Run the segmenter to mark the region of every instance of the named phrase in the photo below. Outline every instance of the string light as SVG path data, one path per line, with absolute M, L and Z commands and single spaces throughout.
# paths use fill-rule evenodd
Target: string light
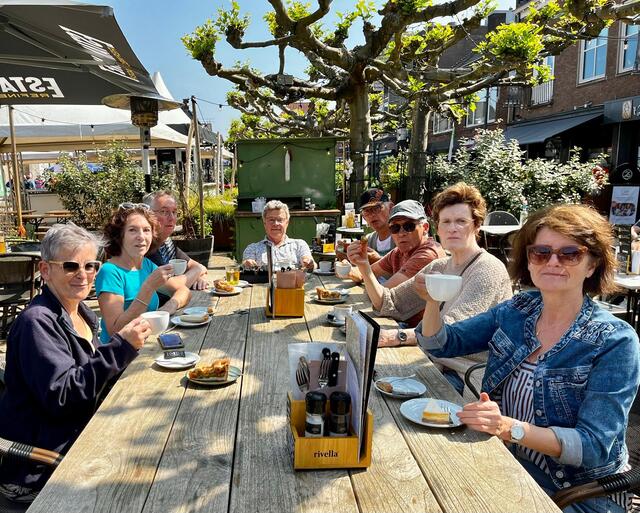
M 623 47 L 624 51 L 627 51 L 628 49 L 628 38 L 625 38 L 623 43 Z
M 331 154 L 330 148 L 328 148 L 326 149 L 326 153 L 329 157 Z

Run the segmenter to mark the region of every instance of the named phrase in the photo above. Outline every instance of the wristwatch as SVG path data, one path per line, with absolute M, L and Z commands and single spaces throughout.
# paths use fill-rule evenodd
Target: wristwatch
M 397 337 L 399 341 L 399 346 L 403 346 L 407 339 L 408 338 L 406 333 L 400 329 L 398 329 L 396 338 Z
M 525 435 L 524 427 L 522 423 L 518 421 L 514 421 L 510 429 L 510 443 L 520 443 Z

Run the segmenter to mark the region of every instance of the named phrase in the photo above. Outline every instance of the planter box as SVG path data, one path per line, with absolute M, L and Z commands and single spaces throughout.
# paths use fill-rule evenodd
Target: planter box
M 174 244 L 188 255 L 192 259 L 207 267 L 208 267 L 211 256 L 214 246 L 214 237 L 207 237 L 203 239 L 173 239 Z

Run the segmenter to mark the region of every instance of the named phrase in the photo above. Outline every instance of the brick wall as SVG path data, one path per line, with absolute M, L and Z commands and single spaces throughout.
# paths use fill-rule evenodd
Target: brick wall
M 553 98 L 550 104 L 533 107 L 519 111 L 523 119 L 531 119 L 574 110 L 574 107 L 580 108 L 590 101 L 594 105 L 600 105 L 607 101 L 636 95 L 640 94 L 640 75 L 628 73 L 618 74 L 619 53 L 622 48 L 621 41 L 609 39 L 607 47 L 606 77 L 581 84 L 578 81 L 579 72 L 580 44 L 571 46 L 555 58 L 555 65 L 553 91 Z M 609 29 L 609 37 L 621 38 L 620 25 L 617 21 Z

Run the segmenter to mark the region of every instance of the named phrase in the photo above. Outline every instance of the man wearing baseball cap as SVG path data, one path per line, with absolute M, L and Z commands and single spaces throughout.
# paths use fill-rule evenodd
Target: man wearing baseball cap
M 369 296 L 382 296 L 382 287 L 392 288 L 412 277 L 432 260 L 446 256 L 442 247 L 433 238 L 428 236 L 429 225 L 423 206 L 415 200 L 404 200 L 391 208 L 388 225 L 396 247 L 372 266 L 367 257 L 363 254 L 360 242 L 352 243 L 348 248 L 347 252 L 350 262 L 357 267 L 357 272 L 353 269 L 350 277 L 356 274 L 360 274 Z M 379 277 L 387 278 L 382 286 L 378 281 Z M 416 324 L 421 319 L 420 315 L 416 313 Z M 411 318 L 409 324 L 415 319 Z
M 386 192 L 379 188 L 367 189 L 361 196 L 360 201 L 360 211 L 361 215 L 374 232 L 367 237 L 368 247 L 368 256 L 370 263 L 376 262 L 396 247 L 388 226 L 388 220 L 393 203 Z

